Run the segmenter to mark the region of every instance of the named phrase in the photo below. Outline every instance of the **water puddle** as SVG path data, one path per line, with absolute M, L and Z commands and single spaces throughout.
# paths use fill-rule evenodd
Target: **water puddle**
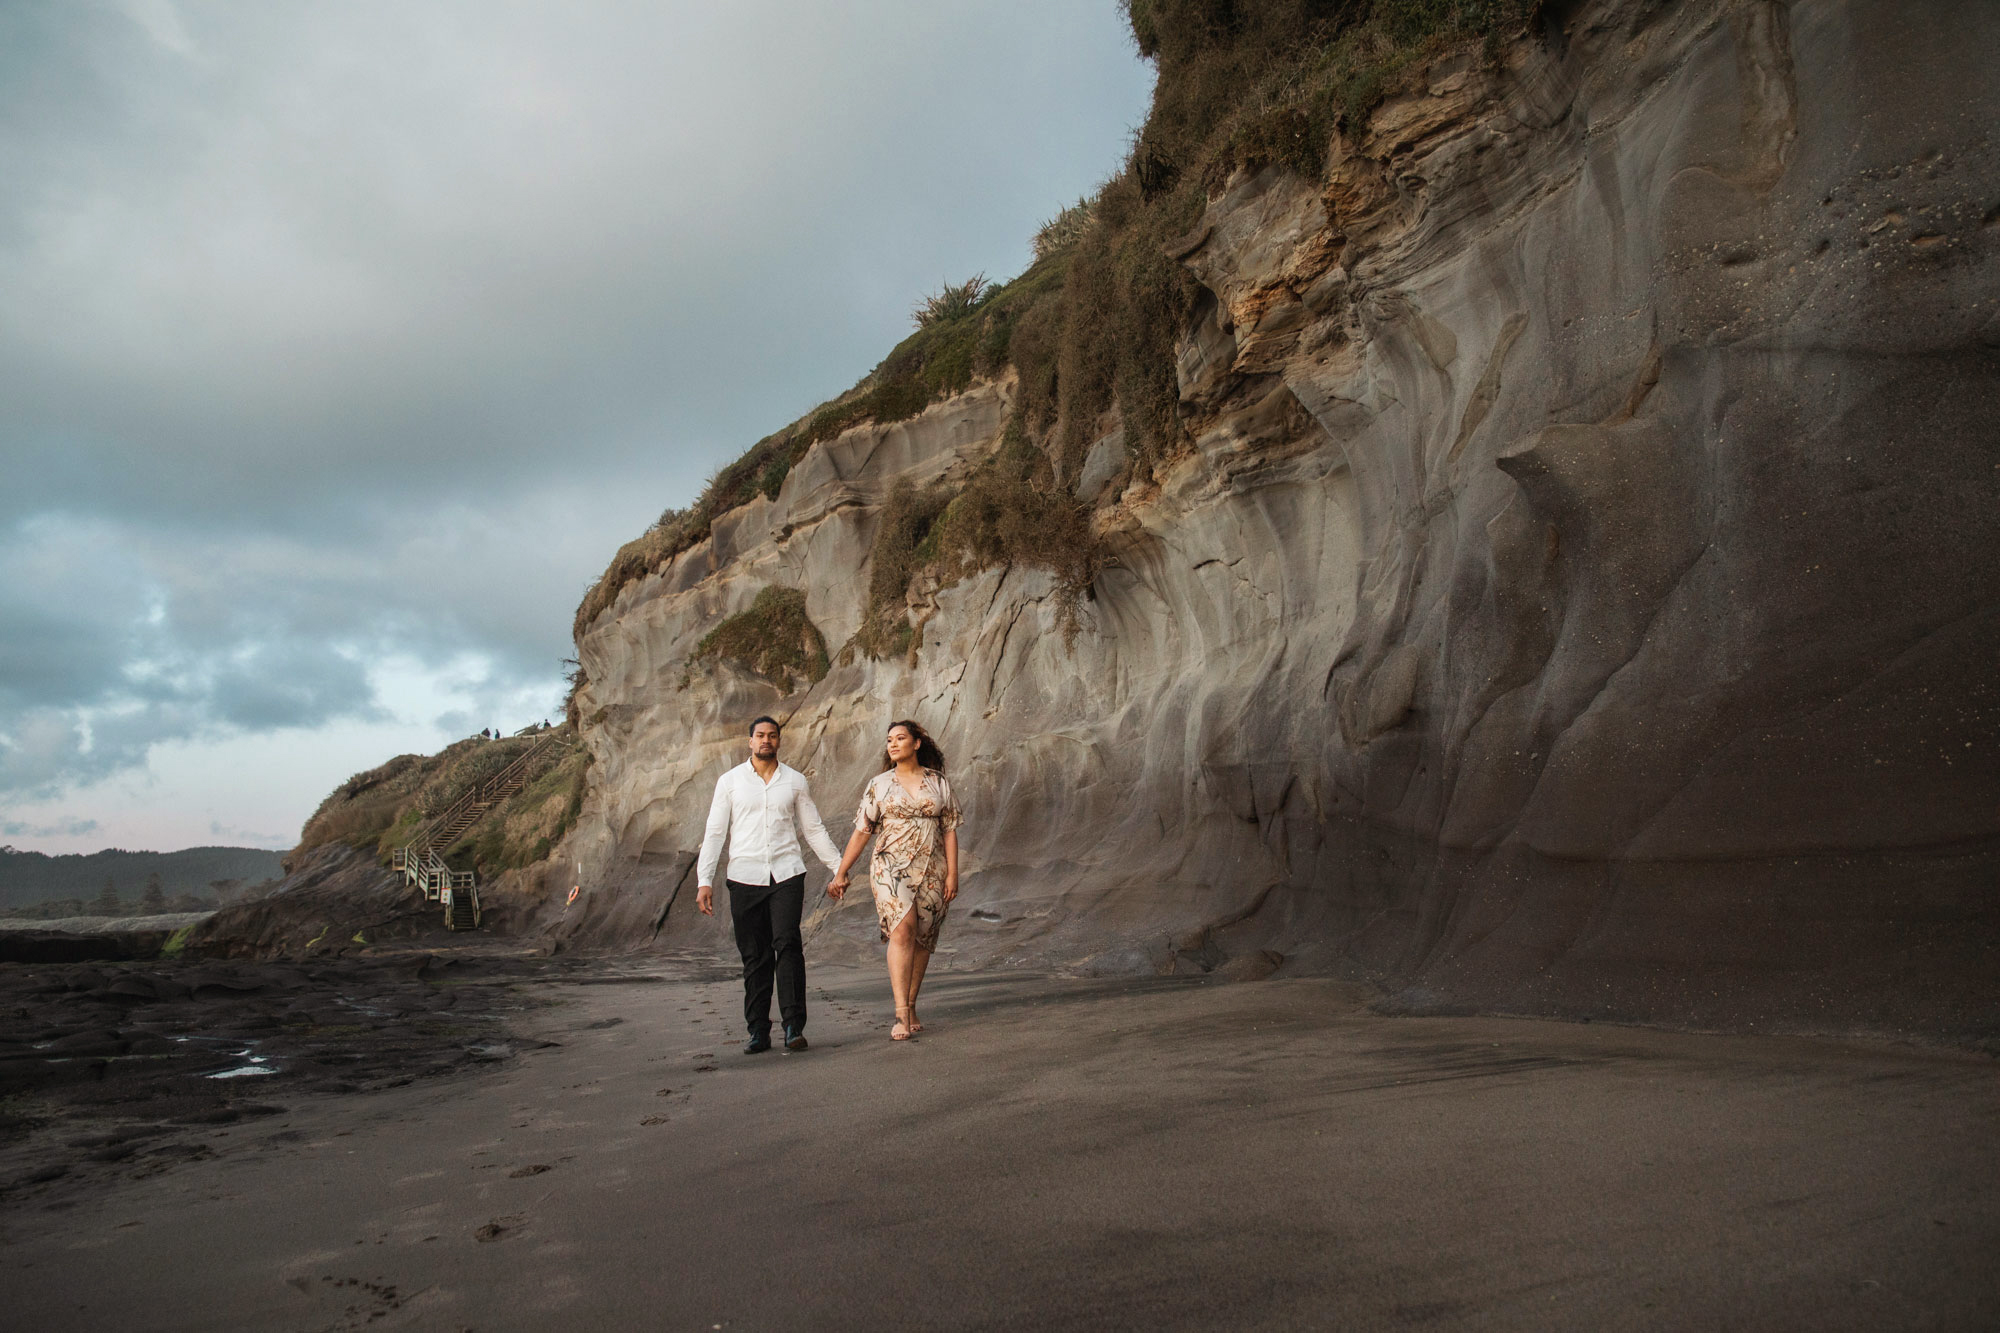
M 278 1068 L 270 1064 L 267 1057 L 255 1054 L 250 1047 L 234 1053 L 237 1057 L 244 1060 L 243 1064 L 205 1075 L 209 1079 L 228 1079 L 251 1076 L 273 1075 L 279 1072 Z
M 274 1075 L 279 1071 L 267 1064 L 248 1064 L 214 1073 L 204 1076 L 211 1079 L 227 1079 L 246 1076 Z

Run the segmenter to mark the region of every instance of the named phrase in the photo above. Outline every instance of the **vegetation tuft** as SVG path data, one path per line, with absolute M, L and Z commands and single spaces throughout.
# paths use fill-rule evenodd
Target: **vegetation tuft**
M 952 498 L 950 492 L 938 486 L 920 490 L 906 479 L 896 484 L 883 508 L 871 552 L 869 597 L 863 623 L 856 636 L 855 645 L 872 657 L 888 657 L 907 651 L 914 631 L 907 614 L 906 594 L 910 583 L 924 562 L 919 554 L 931 535 L 932 529 Z
M 941 486 L 920 490 L 905 480 L 891 492 L 872 550 L 868 608 L 856 645 L 873 657 L 906 653 L 916 632 L 908 617 L 908 591 L 918 576 L 929 574 L 943 587 L 984 569 L 1022 564 L 1048 568 L 1056 574 L 1060 610 L 1068 633 L 1076 630 L 1078 605 L 1097 572 L 1099 553 L 1088 510 L 1057 482 L 1049 457 L 1016 428 L 1009 430 L 1001 448 L 979 465 L 956 490 Z
M 1140 51 L 1158 67 L 1154 105 L 1135 143 L 1134 163 L 1151 163 L 1169 179 L 1199 178 L 1211 186 L 1237 167 L 1282 163 L 1311 178 L 1324 170 L 1325 152 L 1336 129 L 1358 134 L 1368 113 L 1396 89 L 1412 67 L 1455 45 L 1490 39 L 1531 19 L 1542 0 L 1155 0 L 1123 0 Z
M 920 330 L 942 322 L 961 319 L 973 313 L 990 290 L 990 285 L 982 272 L 961 283 L 945 283 L 938 292 L 925 297 L 912 310 L 913 321 Z
M 562 675 L 567 687 L 562 707 L 565 724 L 576 730 L 579 724 L 579 694 L 588 684 L 587 672 L 577 658 L 563 658 L 561 664 L 564 668 Z
M 790 689 L 794 681 L 815 684 L 829 671 L 829 660 L 823 637 L 807 615 L 805 594 L 801 590 L 772 585 L 761 590 L 749 608 L 722 621 L 697 644 L 686 661 L 685 670 L 691 672 L 696 665 L 718 657 L 739 660 L 783 689 Z
M 1033 239 L 1033 251 L 1037 261 L 1048 259 L 1067 250 L 1079 240 L 1095 217 L 1094 203 L 1089 198 L 1079 198 L 1075 203 L 1062 209 L 1056 216 L 1043 223 Z

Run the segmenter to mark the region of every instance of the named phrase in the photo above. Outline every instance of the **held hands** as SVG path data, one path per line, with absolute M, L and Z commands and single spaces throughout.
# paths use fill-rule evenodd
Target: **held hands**
M 713 895 L 712 886 L 704 884 L 698 887 L 697 900 L 697 907 L 703 915 L 713 916 Z
M 851 882 L 848 875 L 844 871 L 836 873 L 827 888 L 827 895 L 836 900 L 840 899 Z

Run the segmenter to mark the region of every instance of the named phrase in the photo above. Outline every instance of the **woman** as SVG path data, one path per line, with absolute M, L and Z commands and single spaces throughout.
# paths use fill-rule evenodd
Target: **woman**
M 828 893 L 840 898 L 849 883 L 848 872 L 872 836 L 880 834 L 869 873 L 897 1013 L 891 1040 L 905 1040 L 922 1029 L 914 1006 L 948 906 L 958 892 L 958 804 L 943 774 L 945 763 L 941 749 L 917 722 L 905 720 L 892 723 L 886 735 L 884 771 L 871 780 L 860 802 L 853 831 Z

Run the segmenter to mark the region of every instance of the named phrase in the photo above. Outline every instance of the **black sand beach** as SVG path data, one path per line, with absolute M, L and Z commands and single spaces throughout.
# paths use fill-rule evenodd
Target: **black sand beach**
M 925 1327 L 1986 1328 L 2000 1318 L 2000 1069 L 1989 1057 L 1884 1044 L 1693 1034 L 1509 1019 L 1382 1017 L 1359 990 L 1323 980 L 1082 982 L 1021 975 L 938 976 L 917 1042 L 891 1045 L 879 976 L 817 967 L 809 1053 L 738 1055 L 736 982 L 696 958 L 591 963 L 469 955 L 462 961 L 350 960 L 289 981 L 263 966 L 265 991 L 233 991 L 239 1037 L 285 1068 L 182 1101 L 183 1074 L 42 1085 L 13 1096 L 0 1264 L 15 1326 L 48 1329 L 642 1328 Z M 8 968 L 9 1006 L 65 1004 L 28 990 Z M 36 1127 L 23 1109 L 39 1105 L 62 1119 Z
M 6 1137 L 0 1148 L 0 1185 L 10 1196 L 62 1178 L 72 1190 L 160 1172 L 179 1162 L 211 1157 L 231 1133 L 213 1128 L 283 1113 L 265 1095 L 275 1090 L 290 1099 L 379 1090 L 510 1058 L 523 1043 L 507 1036 L 503 1015 L 539 1004 L 525 978 L 558 983 L 582 965 L 525 959 L 519 949 L 474 946 L 448 955 L 394 952 L 307 961 L 93 960 L 72 964 L 0 965 L 0 1100 Z

